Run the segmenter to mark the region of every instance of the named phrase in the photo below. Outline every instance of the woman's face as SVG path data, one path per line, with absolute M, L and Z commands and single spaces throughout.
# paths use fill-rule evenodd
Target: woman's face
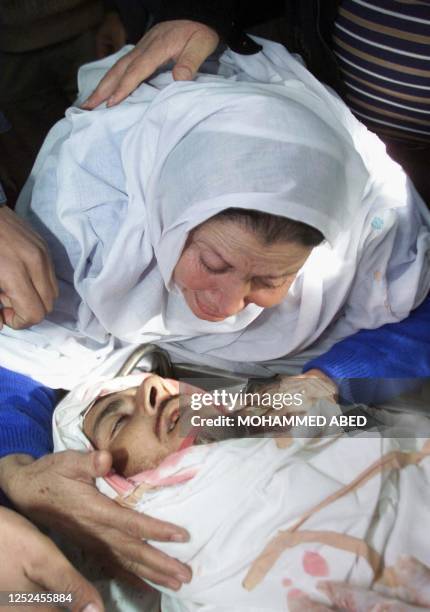
M 183 406 L 183 400 L 179 411 L 179 402 L 178 389 L 174 382 L 151 374 L 137 387 L 101 397 L 94 405 L 85 417 L 83 431 L 96 449 L 111 451 L 113 458 L 113 465 L 116 471 L 127 477 L 158 466 L 165 457 L 179 450 L 185 441 L 180 422 L 190 414 Z
M 255 233 L 240 223 L 228 220 L 214 219 L 204 223 L 193 231 L 190 235 L 174 271 L 173 278 L 183 295 L 189 307 L 198 318 L 210 321 L 220 321 L 238 313 L 251 303 L 264 308 L 270 308 L 281 303 L 285 297 L 298 272 L 311 252 L 312 248 L 284 241 L 268 245 L 263 244 Z

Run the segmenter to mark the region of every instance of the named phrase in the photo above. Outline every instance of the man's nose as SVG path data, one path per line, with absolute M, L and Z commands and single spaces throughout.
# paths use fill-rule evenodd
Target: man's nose
M 171 396 L 171 394 L 166 388 L 163 383 L 163 379 L 156 375 L 151 375 L 146 378 L 138 389 L 137 398 L 137 403 L 140 410 L 149 415 L 157 415 L 161 403 L 167 398 Z

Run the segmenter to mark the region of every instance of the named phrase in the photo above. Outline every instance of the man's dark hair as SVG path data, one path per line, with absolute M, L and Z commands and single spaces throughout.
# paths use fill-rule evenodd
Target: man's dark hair
M 239 222 L 256 233 L 265 245 L 271 244 L 282 241 L 298 243 L 299 245 L 314 247 L 321 243 L 324 239 L 323 234 L 318 230 L 304 223 L 287 218 L 258 211 L 236 208 L 228 208 L 215 216 L 213 219 L 224 219 Z

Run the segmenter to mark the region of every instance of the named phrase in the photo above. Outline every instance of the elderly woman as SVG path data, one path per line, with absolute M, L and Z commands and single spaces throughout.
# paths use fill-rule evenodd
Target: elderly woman
M 100 373 L 113 349 L 153 340 L 166 345 L 174 355 L 251 374 L 298 373 L 303 367 L 318 376 L 398 375 L 398 362 L 378 358 L 394 350 L 387 338 L 400 336 L 399 323 L 371 332 L 382 325 L 401 321 L 427 297 L 430 281 L 427 259 L 430 245 L 429 213 L 402 171 L 385 154 L 381 143 L 355 120 L 340 100 L 327 91 L 283 47 L 262 41 L 265 50 L 257 56 L 241 57 L 227 51 L 214 75 L 202 75 L 193 83 L 173 83 L 170 74 L 159 75 L 118 107 L 88 112 L 73 107 L 49 134 L 21 200 L 21 213 L 30 219 L 50 244 L 59 278 L 60 296 L 53 315 L 42 324 L 22 333 L 4 329 L 0 338 L 0 362 L 51 387 L 68 388 L 88 377 L 88 372 Z M 136 528 L 120 509 L 111 510 L 93 491 L 92 478 L 106 473 L 110 462 L 104 453 L 94 459 L 77 459 L 87 498 L 94 500 L 83 509 L 71 492 L 83 486 L 73 477 L 70 463 L 58 469 L 61 458 L 31 461 L 42 453 L 35 432 L 41 421 L 32 424 L 20 415 L 17 427 L 10 421 L 4 445 L 9 455 L 0 461 L 0 484 L 20 508 L 70 531 L 87 531 L 115 551 L 115 558 L 133 572 L 176 589 L 190 577 L 185 568 L 134 542 L 136 537 L 185 539 L 185 531 L 140 520 Z M 7 397 L 25 413 L 33 395 L 45 398 L 52 392 L 20 378 L 17 391 Z M 355 358 L 354 343 L 332 345 L 362 329 L 373 353 L 373 361 Z M 86 67 L 81 74 L 81 99 L 85 98 L 112 60 Z M 409 355 L 415 355 L 420 342 L 408 343 Z M 72 504 L 76 526 L 67 523 Z M 112 529 L 113 512 L 120 527 Z M 420 367 L 416 360 L 412 365 L 416 374 Z M 48 494 L 56 481 L 56 494 Z

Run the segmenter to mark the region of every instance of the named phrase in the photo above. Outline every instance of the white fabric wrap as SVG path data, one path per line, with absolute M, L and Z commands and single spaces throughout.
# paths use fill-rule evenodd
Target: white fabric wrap
M 62 292 L 54 313 L 43 324 L 18 334 L 3 327 L 0 346 L 0 363 L 36 377 L 48 385 L 69 388 L 98 369 L 115 347 L 151 341 L 172 343 L 203 361 L 256 362 L 297 354 L 323 336 L 327 346 L 359 329 L 401 320 L 426 297 L 430 283 L 428 260 L 430 215 L 401 168 L 386 155 L 382 143 L 356 120 L 340 100 L 312 77 L 301 63 L 279 45 L 259 40 L 265 49 L 255 56 L 241 56 L 228 51 L 221 57 L 218 75 L 199 75 L 194 82 L 174 82 L 168 72 L 139 87 L 133 95 L 117 107 L 89 112 L 73 106 L 48 135 L 18 206 L 50 244 Z M 302 221 L 320 229 L 328 239 L 310 255 L 282 304 L 265 311 L 253 304 L 222 322 L 207 322 L 194 317 L 170 278 L 190 230 L 206 219 L 231 206 L 258 210 Z M 118 55 L 80 69 L 81 99 L 86 95 Z
M 418 415 L 396 415 L 386 435 L 407 435 L 419 426 L 423 439 L 381 438 L 378 433 L 367 432 L 358 437 L 292 438 L 290 446 L 279 448 L 275 439 L 244 439 L 192 447 L 169 458 L 154 470 L 142 473 L 115 486 L 107 479 L 97 479 L 97 487 L 111 498 L 123 497 L 122 502 L 138 511 L 185 527 L 191 535 L 191 540 L 185 544 L 155 542 L 156 547 L 190 565 L 193 572 L 193 581 L 176 593 L 162 589 L 162 612 L 212 612 L 234 608 L 235 612 L 287 610 L 287 594 L 292 589 L 300 588 L 318 601 L 323 597 L 317 587 L 318 581 L 326 579 L 370 587 L 375 577 L 369 560 L 358 550 L 354 551 L 316 539 L 280 549 L 279 557 L 270 565 L 267 574 L 251 591 L 243 588 L 243 582 L 254 562 L 280 531 L 289 529 L 304 515 L 349 484 L 393 451 L 420 451 L 430 431 L 429 420 Z M 430 459 L 428 455 L 415 463 L 399 469 L 392 465 L 375 471 L 370 478 L 363 477 L 359 485 L 312 514 L 298 530 L 339 534 L 362 541 L 380 556 L 385 566 L 393 565 L 401 554 L 409 554 L 430 565 L 430 552 L 426 535 L 430 518 Z M 140 383 L 144 373 L 123 378 L 82 385 L 66 397 L 56 409 L 54 419 L 54 441 L 56 452 L 67 449 L 84 450 L 91 447 L 82 430 L 82 413 L 99 394 L 122 390 Z M 122 591 L 116 584 L 115 597 L 124 612 L 133 612 L 143 609 L 139 592 Z M 338 409 L 320 401 L 311 412 L 327 416 L 327 423 Z M 313 572 L 309 565 L 316 555 L 323 560 Z M 316 434 L 326 433 L 328 428 L 316 428 Z

